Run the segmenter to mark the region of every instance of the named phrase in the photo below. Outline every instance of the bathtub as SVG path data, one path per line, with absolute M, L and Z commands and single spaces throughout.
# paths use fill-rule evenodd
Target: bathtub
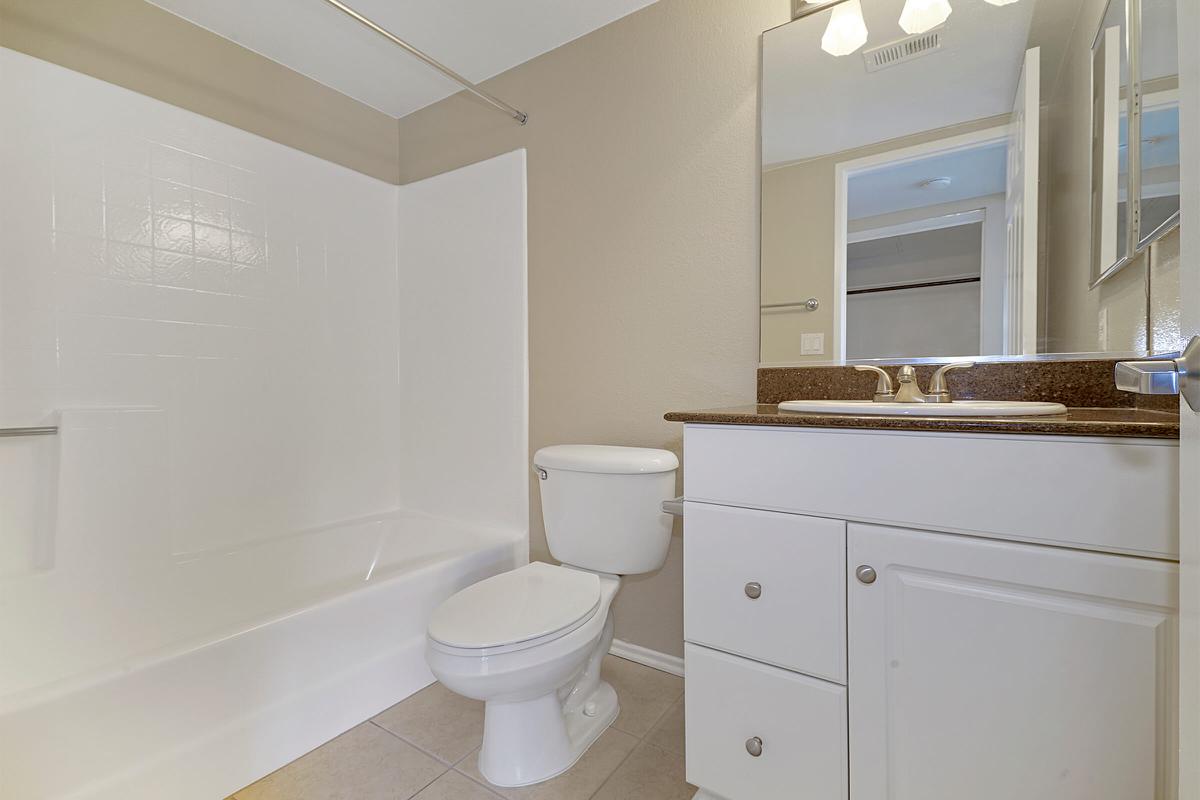
M 179 800 L 223 798 L 425 686 L 433 680 L 422 658 L 426 621 L 435 604 L 462 587 L 525 562 L 527 535 L 403 512 L 356 520 L 230 551 L 177 558 L 152 573 L 96 571 L 91 578 L 52 571 L 0 583 L 0 669 L 0 797 L 7 799 L 168 797 Z

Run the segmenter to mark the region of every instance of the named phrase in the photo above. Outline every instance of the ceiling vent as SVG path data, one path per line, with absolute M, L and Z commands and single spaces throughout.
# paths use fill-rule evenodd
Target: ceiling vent
M 945 33 L 945 25 L 932 30 L 911 36 L 863 51 L 867 72 L 874 72 L 922 57 L 942 49 Z

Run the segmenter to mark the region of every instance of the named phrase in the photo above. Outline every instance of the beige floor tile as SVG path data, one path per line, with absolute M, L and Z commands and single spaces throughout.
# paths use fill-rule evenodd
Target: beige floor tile
M 445 774 L 419 793 L 413 800 L 501 800 L 500 796 L 490 791 L 474 781 L 459 773 L 452 771 Z
M 595 742 L 578 762 L 567 772 L 546 782 L 527 787 L 513 788 L 491 787 L 494 791 L 511 800 L 588 800 L 633 750 L 638 743 L 636 738 L 626 733 L 610 728 Z M 478 771 L 476 754 L 472 754 L 456 766 L 457 770 L 482 783 L 486 783 Z
M 363 723 L 254 784 L 236 793 L 237 800 L 408 800 L 447 770 L 444 765 L 412 746 L 370 723 Z
M 621 711 L 613 727 L 640 738 L 645 736 L 683 693 L 683 678 L 630 661 L 609 655 L 603 661 L 602 678 L 612 684 L 618 695 Z
M 483 728 L 484 703 L 455 694 L 439 683 L 435 683 L 375 716 L 374 722 L 450 765 L 481 745 Z
M 594 800 L 689 800 L 697 792 L 697 788 L 685 782 L 684 757 L 643 742 L 627 760 L 623 763 L 594 796 Z
M 685 754 L 685 702 L 681 696 L 646 737 L 645 741 L 671 753 L 681 756 Z

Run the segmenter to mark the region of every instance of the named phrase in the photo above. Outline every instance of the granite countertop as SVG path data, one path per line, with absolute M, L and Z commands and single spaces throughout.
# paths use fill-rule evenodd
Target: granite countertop
M 844 414 L 816 414 L 782 411 L 774 404 L 762 403 L 707 410 L 670 412 L 665 415 L 666 420 L 675 422 L 738 425 L 769 425 L 803 427 L 910 430 L 915 431 L 953 431 L 958 432 L 1043 434 L 1073 436 L 1099 436 L 1170 439 L 1179 437 L 1179 415 L 1174 412 L 1122 407 L 1068 408 L 1068 414 L 1057 416 L 1019 417 L 901 417 L 859 416 Z

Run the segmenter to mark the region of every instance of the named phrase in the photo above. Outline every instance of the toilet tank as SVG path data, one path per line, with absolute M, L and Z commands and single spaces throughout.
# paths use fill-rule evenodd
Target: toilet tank
M 534 466 L 540 478 L 539 484 L 546 535 L 551 554 L 562 563 L 594 571 L 625 575 L 655 571 L 665 562 L 674 517 L 662 511 L 661 502 L 674 496 L 678 458 L 667 450 L 597 445 L 557 445 L 540 449 L 534 455 Z

